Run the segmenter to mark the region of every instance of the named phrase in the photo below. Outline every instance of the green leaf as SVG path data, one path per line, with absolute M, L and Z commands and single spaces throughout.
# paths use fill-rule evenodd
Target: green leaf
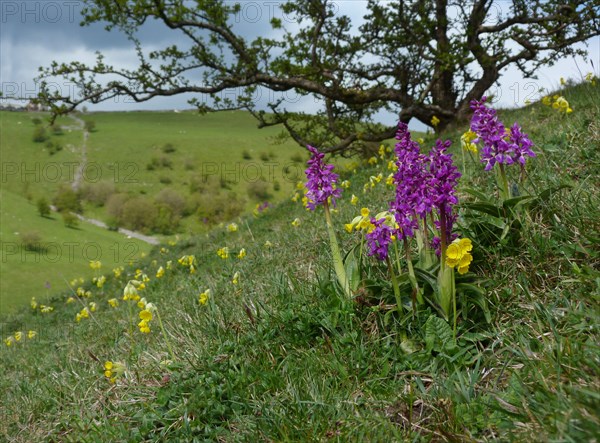
M 485 291 L 481 288 L 475 285 L 468 283 L 456 283 L 456 289 L 458 293 L 462 293 L 466 295 L 469 295 L 468 300 L 476 305 L 481 309 L 483 313 L 487 323 L 491 323 L 491 314 L 485 296 Z
M 425 324 L 425 338 L 426 348 L 429 352 L 433 351 L 438 352 L 448 351 L 456 348 L 456 344 L 454 340 L 452 330 L 447 322 L 441 318 L 433 315 L 428 318 Z
M 360 284 L 361 280 L 359 265 L 354 252 L 355 248 L 352 248 L 347 254 L 344 260 L 344 265 L 350 288 L 354 292 L 357 290 Z
M 530 196 L 526 195 L 528 196 L 523 196 L 515 197 L 505 200 L 502 204 L 504 208 L 508 208 L 515 207 L 522 204 L 530 200 L 534 199 L 534 196 Z
M 500 208 L 492 204 L 479 202 L 477 203 L 467 203 L 461 204 L 464 208 L 483 213 L 490 215 L 497 218 L 504 218 L 504 211 Z
M 488 202 L 490 198 L 480 191 L 476 190 L 477 189 L 466 187 L 468 188 L 463 188 L 463 191 L 475 197 L 484 202 Z

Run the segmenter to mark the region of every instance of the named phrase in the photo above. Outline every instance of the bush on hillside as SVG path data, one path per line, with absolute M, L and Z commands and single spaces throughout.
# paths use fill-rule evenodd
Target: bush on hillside
M 41 197 L 37 200 L 36 204 L 39 215 L 43 217 L 47 217 L 50 215 L 51 211 L 49 203 L 45 197 Z
M 81 213 L 83 209 L 82 208 L 80 196 L 78 192 L 74 191 L 71 187 L 67 185 L 63 185 L 58 189 L 57 193 L 52 202 L 56 207 L 57 211 L 62 212 L 67 211 L 71 211 Z
M 109 181 L 101 181 L 94 183 L 86 183 L 82 188 L 81 193 L 82 199 L 98 207 L 102 207 L 106 204 L 108 200 L 116 191 L 114 183 Z
M 23 248 L 29 251 L 40 252 L 44 252 L 45 248 L 42 243 L 42 239 L 40 234 L 36 231 L 27 231 L 20 233 L 21 244 Z

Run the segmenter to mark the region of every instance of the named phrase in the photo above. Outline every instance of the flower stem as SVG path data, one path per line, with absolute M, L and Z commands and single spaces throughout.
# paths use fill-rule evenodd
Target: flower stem
M 413 289 L 412 296 L 413 310 L 413 314 L 416 313 L 416 310 L 417 298 L 420 305 L 423 303 L 423 300 L 419 290 L 418 282 L 417 282 L 412 263 L 410 251 L 410 246 L 407 240 L 408 239 L 404 239 L 404 246 L 406 255 L 408 270 L 409 279 L 411 282 Z
M 339 247 L 336 234 L 332 222 L 328 203 L 326 200 L 323 205 L 325 213 L 327 228 L 329 236 L 334 268 L 338 281 L 343 288 L 346 295 L 350 298 L 352 294 L 350 290 L 349 281 L 344 266 Z
M 387 255 L 386 260 L 391 279 L 398 310 L 399 313 L 402 313 L 402 306 L 400 292 L 397 279 L 390 259 Z
M 500 187 L 503 200 L 506 200 L 510 198 L 509 190 L 508 185 L 508 181 L 503 163 L 499 163 Z
M 168 338 L 158 309 L 157 308 L 156 312 L 159 324 L 161 331 L 166 343 L 171 359 L 171 360 L 175 360 L 175 359 L 172 347 L 170 342 Z

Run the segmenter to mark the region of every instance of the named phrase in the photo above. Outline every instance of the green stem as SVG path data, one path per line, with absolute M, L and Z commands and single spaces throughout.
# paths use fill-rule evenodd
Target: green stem
M 391 279 L 398 310 L 399 313 L 402 313 L 402 306 L 400 292 L 397 279 L 390 259 L 387 255 L 386 260 Z
M 507 200 L 510 197 L 508 185 L 508 181 L 503 163 L 499 163 L 499 172 L 501 183 L 498 184 L 500 184 L 502 196 L 503 200 Z
M 161 331 L 166 343 L 171 359 L 171 360 L 175 360 L 174 353 L 170 342 L 168 338 L 159 312 L 157 308 L 156 312 L 159 324 Z
M 338 281 L 343 288 L 346 295 L 350 298 L 352 295 L 340 251 L 335 231 L 332 222 L 328 203 L 326 200 L 323 205 L 324 206 L 327 228 L 330 240 L 330 244 L 334 267 Z
M 413 288 L 412 300 L 413 306 L 413 313 L 416 313 L 416 304 L 418 299 L 419 304 L 423 303 L 422 295 L 420 293 L 418 283 L 415 276 L 414 269 L 412 263 L 410 251 L 410 247 L 407 239 L 404 239 L 404 246 L 406 255 L 408 270 L 409 279 Z

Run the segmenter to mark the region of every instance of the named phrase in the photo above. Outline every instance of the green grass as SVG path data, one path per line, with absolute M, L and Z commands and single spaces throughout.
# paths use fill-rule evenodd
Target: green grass
M 0 315 L 12 312 L 27 305 L 32 297 L 43 303 L 54 293 L 69 288 L 69 282 L 74 278 L 84 277 L 88 280 L 94 274 L 89 265 L 89 260 L 101 260 L 109 270 L 116 266 L 128 264 L 132 260 L 138 260 L 143 253 L 147 253 L 150 248 L 148 244 L 135 239 L 127 239 L 123 235 L 82 222 L 77 228 L 66 228 L 59 214 L 54 213 L 49 217 L 39 216 L 35 205 L 18 195 L 3 189 L 0 193 L 0 235 L 2 239 L 1 248 L 0 289 Z M 29 251 L 22 246 L 22 234 L 33 231 L 39 235 L 40 243 L 45 249 L 41 251 Z M 50 283 L 50 289 L 46 288 L 46 283 Z
M 599 226 L 600 88 L 584 84 L 562 91 L 575 112 L 567 117 L 537 103 L 523 109 L 500 113 L 506 125 L 517 119 L 536 144 L 537 158 L 528 161 L 528 180 L 518 191 L 536 196 L 549 187 L 569 186 L 543 195 L 524 212 L 520 229 L 516 224 L 502 238 L 465 204 L 473 199 L 464 191 L 471 186 L 491 197 L 495 192 L 493 178 L 468 158 L 459 191 L 461 205 L 458 229 L 473 238 L 475 258 L 471 269 L 485 293 L 491 316 L 489 324 L 476 308 L 459 318 L 457 347 L 427 346 L 429 308 L 421 308 L 413 320 L 411 313 L 398 315 L 388 307 L 395 302 L 385 268 L 369 258 L 365 271 L 369 278 L 356 302 L 345 300 L 334 282 L 323 212 L 312 213 L 287 200 L 258 218 L 238 219 L 239 231 L 230 234 L 223 227 L 153 252 L 140 267 L 152 279 L 140 295 L 157 305 L 166 338 L 155 315 L 148 336 L 137 331 L 139 309 L 121 300 L 118 309 L 110 308 L 106 299 L 120 297 L 127 281 L 134 278 L 135 268 L 119 278 L 110 278 L 102 290 L 92 289 L 93 295 L 66 305 L 67 291 L 56 295 L 54 313 L 24 311 L 3 318 L 1 335 L 4 339 L 18 331 L 37 330 L 37 337 L 0 347 L 0 436 L 9 441 L 593 441 L 598 437 L 599 384 L 600 254 Z M 364 195 L 362 185 L 381 170 L 381 164 L 344 177 L 351 181 L 334 216 L 342 251 L 349 251 L 358 241 L 341 227 L 367 205 L 374 212 L 385 209 L 392 193 L 381 184 Z M 112 385 L 103 375 L 104 361 L 123 362 L 128 370 Z M 184 254 L 195 254 L 198 270 L 193 274 L 176 260 Z M 77 324 L 75 315 L 93 300 L 99 309 Z M 154 275 L 170 259 L 175 267 L 158 280 Z M 198 294 L 210 287 L 212 293 L 207 305 L 198 304 Z M 226 261 L 216 255 L 217 248 L 228 246 L 232 256 Z M 242 246 L 249 252 L 243 261 L 234 257 Z M 361 199 L 357 207 L 348 203 L 353 193 Z M 241 273 L 238 286 L 231 283 L 235 271 Z M 463 129 L 447 135 L 457 142 Z M 296 229 L 290 225 L 296 216 L 302 221 Z

